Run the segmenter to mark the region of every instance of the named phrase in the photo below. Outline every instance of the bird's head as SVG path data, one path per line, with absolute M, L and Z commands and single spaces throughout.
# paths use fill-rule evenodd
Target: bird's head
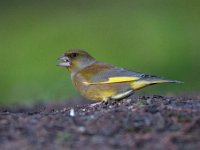
M 70 71 L 75 72 L 73 71 L 78 71 L 94 63 L 95 62 L 97 61 L 85 51 L 76 49 L 71 49 L 73 50 L 69 50 L 65 52 L 63 56 L 59 57 L 58 60 L 61 61 L 58 65 L 59 66 L 65 67 L 69 69 Z

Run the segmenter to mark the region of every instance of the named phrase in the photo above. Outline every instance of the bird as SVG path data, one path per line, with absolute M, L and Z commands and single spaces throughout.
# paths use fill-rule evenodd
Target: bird
M 106 63 L 98 61 L 85 50 L 75 49 L 70 49 L 65 52 L 63 56 L 62 56 L 57 59 L 59 62 L 58 66 L 64 67 L 68 69 L 71 75 L 71 79 L 74 86 L 80 93 L 84 97 L 90 100 L 98 101 L 102 101 L 106 102 L 110 100 L 120 100 L 128 97 L 135 93 L 135 91 L 139 90 L 145 87 L 156 84 L 165 83 L 182 83 L 181 81 L 173 80 L 169 80 L 159 76 L 151 75 L 147 75 L 143 73 L 132 71 Z

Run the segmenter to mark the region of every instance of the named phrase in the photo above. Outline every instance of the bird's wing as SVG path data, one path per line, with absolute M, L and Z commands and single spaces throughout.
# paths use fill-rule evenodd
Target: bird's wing
M 147 75 L 137 72 L 130 71 L 122 68 L 115 67 L 111 65 L 103 63 L 100 63 L 98 62 L 87 68 L 86 67 L 82 73 L 84 76 L 88 78 L 83 82 L 86 84 L 91 84 L 89 85 L 96 84 L 108 84 L 112 83 L 129 82 L 136 81 L 147 76 Z
M 134 81 L 139 79 L 136 77 L 129 77 L 123 76 L 121 77 L 109 77 L 108 80 L 104 81 L 91 82 L 85 81 L 83 83 L 92 85 L 93 83 L 93 85 L 96 84 L 105 84 L 116 83 L 125 82 L 129 82 Z

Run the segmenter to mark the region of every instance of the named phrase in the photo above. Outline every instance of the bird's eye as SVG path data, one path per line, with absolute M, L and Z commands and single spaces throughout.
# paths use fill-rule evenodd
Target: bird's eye
M 76 53 L 72 53 L 71 55 L 70 53 L 70 58 L 74 58 L 77 57 L 78 54 Z

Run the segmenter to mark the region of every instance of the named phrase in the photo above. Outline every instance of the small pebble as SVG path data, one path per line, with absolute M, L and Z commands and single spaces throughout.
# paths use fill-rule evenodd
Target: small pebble
M 92 115 L 91 114 L 90 119 L 94 119 L 95 117 L 96 116 Z
M 76 116 L 75 115 L 75 112 L 73 108 L 70 109 L 70 114 L 68 114 L 72 117 Z
M 131 99 L 129 97 L 127 100 L 127 103 L 130 103 L 131 101 Z
M 80 127 L 79 126 L 77 130 L 80 132 L 85 132 L 86 131 L 85 127 L 81 126 Z
M 151 102 L 152 104 L 151 99 L 147 99 L 147 104 L 151 104 Z
M 109 107 L 110 109 L 114 107 L 110 105 Z
M 133 106 L 128 106 L 128 109 L 133 109 Z

